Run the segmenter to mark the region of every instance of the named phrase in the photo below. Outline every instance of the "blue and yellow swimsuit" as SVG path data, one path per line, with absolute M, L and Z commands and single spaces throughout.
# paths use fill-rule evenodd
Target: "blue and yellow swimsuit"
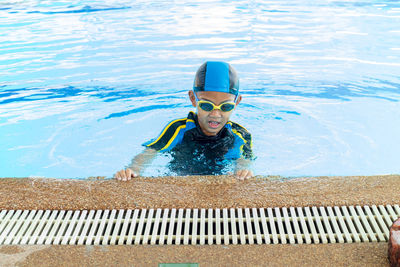
M 168 167 L 172 172 L 178 175 L 208 175 L 223 174 L 230 162 L 240 158 L 252 159 L 252 144 L 251 135 L 243 126 L 229 120 L 224 127 L 216 136 L 207 136 L 202 132 L 198 123 L 196 113 L 191 111 L 186 118 L 179 119 L 171 121 L 162 131 L 158 137 L 150 141 L 143 144 L 145 146 L 161 152 L 169 153 L 172 157 Z

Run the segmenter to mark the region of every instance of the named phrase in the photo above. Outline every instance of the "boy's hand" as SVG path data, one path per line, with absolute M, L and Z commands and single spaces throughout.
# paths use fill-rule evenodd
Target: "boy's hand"
M 138 174 L 129 168 L 128 168 L 121 170 L 117 172 L 114 176 L 115 179 L 122 181 L 127 181 L 132 179 L 133 178 L 138 177 Z
M 235 177 L 239 180 L 245 180 L 250 178 L 254 176 L 253 172 L 250 170 L 243 169 L 239 170 L 236 170 L 235 175 Z

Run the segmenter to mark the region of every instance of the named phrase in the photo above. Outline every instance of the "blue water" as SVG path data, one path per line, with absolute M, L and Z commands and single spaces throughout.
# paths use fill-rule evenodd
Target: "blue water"
M 186 116 L 191 109 L 186 92 L 191 88 L 195 71 L 205 60 L 222 60 L 230 62 L 240 74 L 243 100 L 231 119 L 245 126 L 252 133 L 256 158 L 253 168 L 256 174 L 289 176 L 350 175 L 366 175 L 400 173 L 400 1 L 216 1 L 209 0 L 199 1 L 66 1 L 0 1 L 0 177 L 65 177 L 111 176 L 130 162 L 131 158 L 142 150 L 141 144 L 157 135 L 169 120 Z M 144 175 L 161 175 L 165 173 L 165 158 L 158 157 Z

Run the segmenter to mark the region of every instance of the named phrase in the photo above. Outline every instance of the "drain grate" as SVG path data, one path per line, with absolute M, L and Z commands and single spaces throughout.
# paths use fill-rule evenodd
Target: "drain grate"
M 400 205 L 379 206 L 357 206 L 266 208 L 222 209 L 182 209 L 90 210 L 77 211 L 67 210 L 1 210 L 0 215 L 0 245 L 25 244 L 103 245 L 144 244 L 200 244 L 262 244 L 341 243 L 364 242 L 386 242 L 389 237 L 389 229 L 392 224 L 400 215 Z

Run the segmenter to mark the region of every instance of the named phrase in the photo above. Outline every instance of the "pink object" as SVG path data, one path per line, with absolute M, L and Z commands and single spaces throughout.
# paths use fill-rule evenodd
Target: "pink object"
M 390 229 L 389 245 L 388 250 L 388 255 L 391 266 L 392 267 L 400 267 L 400 218 L 398 218 L 393 224 Z

